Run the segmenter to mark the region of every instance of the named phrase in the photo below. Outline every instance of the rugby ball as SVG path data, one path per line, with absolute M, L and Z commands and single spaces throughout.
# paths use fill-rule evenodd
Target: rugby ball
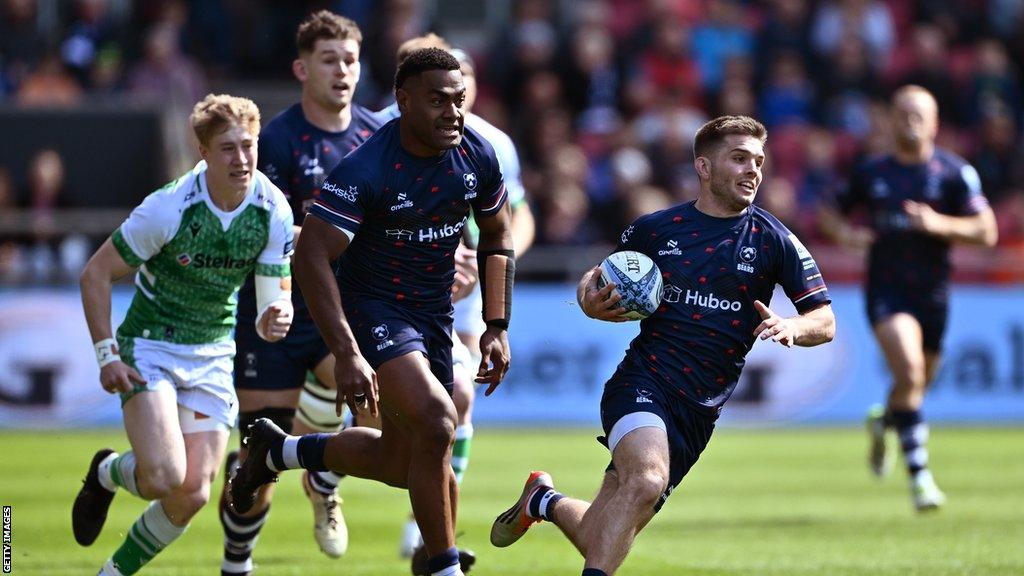
M 598 287 L 601 288 L 612 282 L 616 285 L 615 291 L 622 295 L 619 305 L 626 309 L 625 317 L 631 320 L 641 320 L 653 314 L 658 308 L 662 300 L 663 284 L 661 272 L 651 258 L 639 252 L 633 251 L 622 251 L 611 254 L 600 265 L 601 274 L 598 280 Z

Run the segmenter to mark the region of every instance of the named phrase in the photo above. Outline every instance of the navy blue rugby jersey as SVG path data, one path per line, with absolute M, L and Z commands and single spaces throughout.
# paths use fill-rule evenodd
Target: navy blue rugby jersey
M 471 208 L 476 217 L 493 215 L 505 204 L 507 195 L 498 163 L 491 145 L 475 131 L 467 127 L 460 145 L 437 156 L 427 158 L 411 155 L 401 146 L 399 130 L 400 118 L 385 125 L 362 146 L 344 159 L 328 177 L 323 187 L 324 193 L 311 205 L 310 214 L 329 222 L 350 237 L 351 243 L 340 258 L 337 276 L 341 294 L 365 295 L 404 303 L 415 308 L 451 311 L 450 289 L 454 279 L 454 255 Z
M 276 116 L 262 128 L 258 141 L 258 168 L 283 192 L 291 207 L 295 223 L 300 226 L 309 207 L 320 194 L 326 175 L 349 153 L 368 139 L 383 124 L 367 109 L 352 103 L 352 119 L 347 129 L 340 132 L 328 132 L 313 125 L 304 116 L 301 105 L 296 103 Z M 254 322 L 256 314 L 254 281 L 251 275 L 243 285 L 239 294 L 238 321 Z M 292 329 L 300 329 L 313 323 L 297 283 L 293 283 L 292 300 L 295 311 Z
M 848 186 L 836 198 L 839 209 L 847 215 L 860 206 L 866 209 L 876 236 L 869 255 L 868 285 L 871 289 L 909 294 L 922 298 L 945 300 L 950 272 L 949 241 L 909 229 L 909 221 L 902 205 L 906 199 L 929 204 L 936 212 L 956 216 L 975 215 L 989 205 L 982 192 L 980 179 L 974 168 L 953 153 L 936 148 L 932 158 L 926 163 L 915 165 L 900 164 L 893 156 L 881 156 L 864 161 L 853 173 Z
M 775 285 L 779 283 L 800 313 L 831 301 L 816 262 L 797 237 L 768 212 L 754 205 L 737 217 L 719 218 L 703 214 L 691 202 L 641 217 L 623 232 L 616 251 L 633 250 L 646 254 L 659 266 L 665 285 L 662 304 L 654 314 L 642 321 L 639 335 L 632 342 L 617 370 L 618 376 L 642 375 L 686 400 L 703 412 L 717 414 L 734 390 L 761 319 L 753 304 L 756 299 L 769 306 Z

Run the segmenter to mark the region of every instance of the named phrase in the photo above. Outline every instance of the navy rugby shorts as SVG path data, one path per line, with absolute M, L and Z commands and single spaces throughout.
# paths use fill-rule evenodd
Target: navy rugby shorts
M 892 315 L 901 312 L 907 313 L 914 317 L 921 326 L 923 337 L 923 345 L 926 350 L 933 352 L 940 352 L 948 318 L 948 302 L 933 298 L 904 294 L 891 290 L 879 290 L 868 287 L 866 301 L 867 313 L 872 326 Z
M 619 441 L 629 432 L 638 428 L 648 426 L 664 427 L 668 438 L 670 462 L 670 471 L 668 487 L 655 506 L 655 511 L 659 511 L 671 493 L 696 462 L 710 440 L 717 418 L 697 411 L 682 398 L 667 391 L 647 377 L 618 370 L 605 385 L 600 405 L 602 425 L 605 435 L 597 439 L 613 452 Z M 614 470 L 614 463 L 610 463 L 607 470 Z
M 294 323 L 285 338 L 277 342 L 271 343 L 264 340 L 257 335 L 253 322 L 240 322 L 235 331 L 236 353 L 234 361 L 234 382 L 236 389 L 277 390 L 301 388 L 304 384 L 307 370 L 312 370 L 330 353 L 312 320 L 307 315 L 304 321 Z
M 451 310 L 423 312 L 380 299 L 346 294 L 343 298 L 344 311 L 362 355 L 375 370 L 388 361 L 416 350 L 427 358 L 432 373 L 451 395 L 453 389 L 452 332 L 453 317 Z

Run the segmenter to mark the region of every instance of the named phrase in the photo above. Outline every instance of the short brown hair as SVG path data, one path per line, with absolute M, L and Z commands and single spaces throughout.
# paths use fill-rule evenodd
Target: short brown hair
M 729 115 L 718 117 L 706 123 L 697 131 L 694 141 L 694 157 L 707 156 L 712 153 L 713 149 L 723 143 L 726 135 L 744 135 L 758 138 L 763 145 L 767 138 L 767 131 L 764 125 L 758 121 L 747 116 Z
M 417 50 L 425 48 L 438 48 L 450 51 L 451 47 L 444 38 L 432 32 L 424 35 L 412 38 L 402 43 L 398 48 L 396 57 L 398 63 L 404 61 L 409 55 Z
M 258 108 L 250 99 L 223 94 L 216 95 L 210 94 L 195 105 L 190 116 L 190 122 L 197 138 L 202 145 L 207 146 L 212 137 L 228 128 L 232 124 L 236 124 L 245 128 L 254 136 L 258 136 L 260 129 L 260 114 Z
M 321 39 L 332 40 L 346 40 L 351 39 L 361 44 L 363 39 L 361 31 L 354 21 L 326 10 L 321 10 L 311 14 L 299 24 L 296 36 L 296 43 L 299 54 L 307 54 L 313 52 L 316 42 Z

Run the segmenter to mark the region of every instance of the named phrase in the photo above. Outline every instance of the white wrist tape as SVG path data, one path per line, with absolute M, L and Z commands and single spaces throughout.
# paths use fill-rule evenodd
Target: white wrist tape
M 284 297 L 269 303 L 259 311 L 255 323 L 257 334 L 262 338 L 266 340 L 267 336 L 262 329 L 263 319 L 267 311 L 271 305 L 278 304 L 280 308 L 287 310 L 292 310 L 293 306 L 291 302 L 290 292 L 284 293 Z
M 115 338 L 107 338 L 94 344 L 98 365 L 101 368 L 115 361 L 120 361 L 118 346 Z
M 283 308 L 291 309 L 291 277 L 282 278 L 259 275 L 255 275 L 255 288 L 258 314 L 256 320 L 256 330 L 258 335 L 265 340 L 266 336 L 261 329 L 262 320 L 268 308 L 274 304 L 280 304 Z

